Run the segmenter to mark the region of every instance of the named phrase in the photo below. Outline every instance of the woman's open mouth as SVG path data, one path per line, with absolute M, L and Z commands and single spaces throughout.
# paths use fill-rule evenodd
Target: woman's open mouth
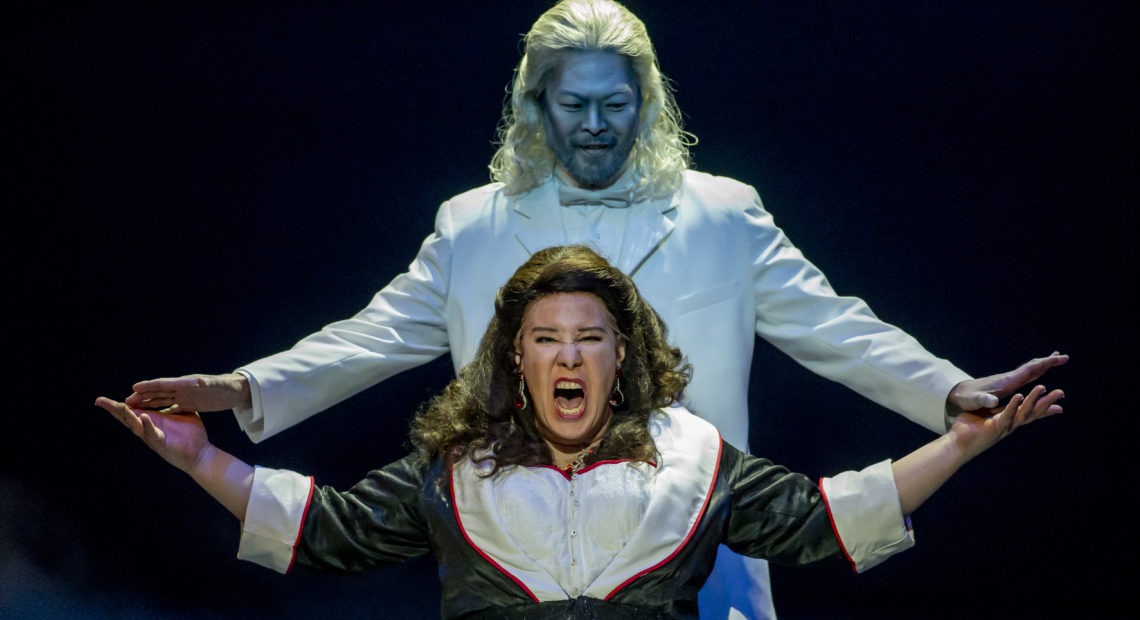
M 583 414 L 585 407 L 585 391 L 583 386 L 578 382 L 566 380 L 557 381 L 554 393 L 554 400 L 558 415 L 563 418 L 570 419 L 579 417 Z

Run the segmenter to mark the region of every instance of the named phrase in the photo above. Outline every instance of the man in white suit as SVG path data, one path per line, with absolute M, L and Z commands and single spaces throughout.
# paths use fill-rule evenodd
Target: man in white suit
M 665 321 L 672 339 L 695 367 L 684 404 L 716 425 L 726 441 L 748 450 L 747 390 L 755 335 L 759 335 L 809 369 L 841 384 L 939 434 L 956 411 L 989 407 L 1068 358 L 1058 353 L 1033 360 L 1007 373 L 977 379 L 924 349 L 912 336 L 878 319 L 861 299 L 837 295 L 821 272 L 783 235 L 752 186 L 688 169 L 690 136 L 680 128 L 680 115 L 641 20 L 610 0 L 564 0 L 541 16 L 527 35 L 491 170 L 494 182 L 447 200 L 439 209 L 433 230 L 410 265 L 353 317 L 327 325 L 290 348 L 222 375 L 192 375 L 139 382 L 127 403 L 152 408 L 175 406 L 200 411 L 234 410 L 241 425 L 254 441 L 262 441 L 389 377 L 450 352 L 456 369 L 470 361 L 492 313 L 495 291 L 535 250 L 554 245 L 586 242 L 631 276 Z M 766 564 L 721 550 L 713 577 L 700 595 L 702 618 L 774 618 Z

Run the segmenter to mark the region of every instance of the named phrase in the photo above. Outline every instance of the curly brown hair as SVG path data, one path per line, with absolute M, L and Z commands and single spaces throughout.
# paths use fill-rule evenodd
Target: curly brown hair
M 411 424 L 410 441 L 425 462 L 441 456 L 450 464 L 466 456 L 494 463 L 487 475 L 514 465 L 534 466 L 553 463 L 550 450 L 539 434 L 530 410 L 516 408 L 517 380 L 514 342 L 529 308 L 537 300 L 558 293 L 591 293 L 601 300 L 614 320 L 619 337 L 626 340 L 626 352 L 622 367 L 624 402 L 616 408 L 606 436 L 590 460 L 616 458 L 651 461 L 657 452 L 647 429 L 650 413 L 679 399 L 691 375 L 691 368 L 678 348 L 668 344 L 666 327 L 655 310 L 643 298 L 631 278 L 584 245 L 555 246 L 534 253 L 496 294 L 495 313 L 473 359 L 441 392 L 418 411 Z

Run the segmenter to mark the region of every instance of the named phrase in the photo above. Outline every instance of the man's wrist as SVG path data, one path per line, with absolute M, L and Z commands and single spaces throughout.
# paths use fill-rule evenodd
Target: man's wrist
M 236 408 L 243 409 L 248 409 L 252 407 L 252 397 L 250 385 L 248 377 L 242 373 L 238 372 L 228 374 L 227 380 L 230 384 L 237 395 L 236 404 Z

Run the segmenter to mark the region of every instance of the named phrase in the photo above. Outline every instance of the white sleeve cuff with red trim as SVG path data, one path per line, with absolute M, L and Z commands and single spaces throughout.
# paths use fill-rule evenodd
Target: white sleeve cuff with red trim
M 832 478 L 823 478 L 820 485 L 837 535 L 856 573 L 861 573 L 881 563 L 890 557 L 914 546 L 915 540 L 909 519 L 902 514 L 890 460 L 886 460 L 856 472 L 844 472 Z
M 313 478 L 290 471 L 256 467 L 250 497 L 242 530 L 237 557 L 283 573 L 287 572 L 292 564 L 304 517 L 314 485 Z

